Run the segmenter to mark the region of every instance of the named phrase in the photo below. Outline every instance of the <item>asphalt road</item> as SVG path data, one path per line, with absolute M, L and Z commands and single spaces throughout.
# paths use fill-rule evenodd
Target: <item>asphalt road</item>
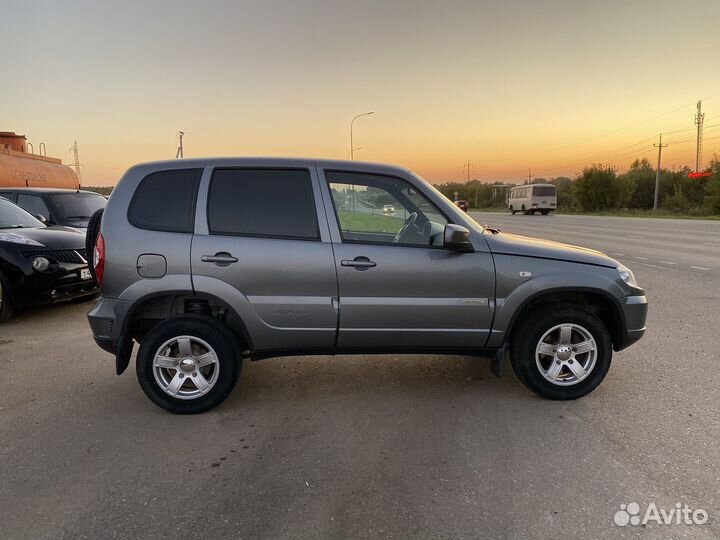
M 495 224 L 505 231 L 545 237 L 604 250 L 631 267 L 651 300 L 647 337 L 618 355 L 606 380 L 594 394 L 575 402 L 549 402 L 533 396 L 509 373 L 499 380 L 490 374 L 487 361 L 462 357 L 402 356 L 273 359 L 245 364 L 239 387 L 227 402 L 208 414 L 190 417 L 173 416 L 155 407 L 143 395 L 130 368 L 123 377 L 114 376 L 112 358 L 93 345 L 84 316 L 89 305 L 65 305 L 26 312 L 0 329 L 0 538 L 415 538 L 720 538 L 720 403 L 719 382 L 720 222 L 583 217 L 474 214 L 478 222 Z M 613 515 L 630 501 L 671 511 L 678 502 L 709 513 L 706 525 L 614 526 Z

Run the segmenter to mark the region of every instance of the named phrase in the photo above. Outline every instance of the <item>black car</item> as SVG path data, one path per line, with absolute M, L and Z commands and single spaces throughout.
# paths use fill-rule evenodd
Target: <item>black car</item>
M 25 211 L 9 201 L 0 196 L 0 322 L 9 319 L 15 308 L 89 297 L 97 293 L 96 285 L 89 271 L 85 250 L 85 234 L 70 228 L 60 227 L 48 227 Z
M 90 218 L 95 211 L 106 206 L 107 198 L 95 192 L 80 190 L 49 188 L 24 188 L 2 187 L 0 191 L 0 196 L 10 200 L 37 218 L 49 225 L 58 225 L 75 228 L 86 229 Z

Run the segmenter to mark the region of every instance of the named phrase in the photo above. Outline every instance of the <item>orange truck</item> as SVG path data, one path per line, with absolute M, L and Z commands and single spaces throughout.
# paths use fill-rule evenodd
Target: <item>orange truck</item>
M 80 189 L 80 183 L 77 175 L 70 167 L 63 165 L 60 159 L 45 156 L 27 152 L 28 144 L 25 136 L 10 132 L 0 132 L 0 187 L 34 187 Z

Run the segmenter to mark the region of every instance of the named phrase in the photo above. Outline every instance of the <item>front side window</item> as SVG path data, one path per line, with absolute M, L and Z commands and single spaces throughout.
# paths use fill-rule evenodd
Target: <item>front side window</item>
M 309 240 L 319 240 L 319 229 L 311 179 L 309 171 L 305 169 L 215 169 L 211 182 L 208 199 L 208 226 L 211 234 L 269 237 Z
M 393 177 L 352 172 L 326 171 L 326 177 L 335 208 L 343 241 L 348 242 L 395 244 L 419 246 L 442 246 L 444 229 L 449 220 L 426 198 L 409 184 L 403 180 Z
M 98 210 L 105 207 L 107 201 L 102 195 L 91 193 L 76 192 L 74 193 L 63 193 L 50 195 L 50 198 L 60 217 L 67 220 L 87 220 Z
M 49 211 L 47 206 L 42 199 L 42 198 L 36 195 L 29 195 L 22 193 L 18 194 L 17 205 L 33 215 L 41 215 L 47 219 L 49 219 Z
M 159 231 L 193 233 L 196 197 L 202 169 L 180 169 L 151 173 L 141 181 L 131 201 L 128 211 L 128 218 L 131 224 L 139 228 Z

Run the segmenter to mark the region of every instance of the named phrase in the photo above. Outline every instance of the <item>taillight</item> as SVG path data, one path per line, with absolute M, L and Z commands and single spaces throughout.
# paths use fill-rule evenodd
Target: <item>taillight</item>
M 99 233 L 95 244 L 93 260 L 94 262 L 94 269 L 97 283 L 101 286 L 104 274 L 105 252 L 105 244 L 104 239 L 101 233 Z

